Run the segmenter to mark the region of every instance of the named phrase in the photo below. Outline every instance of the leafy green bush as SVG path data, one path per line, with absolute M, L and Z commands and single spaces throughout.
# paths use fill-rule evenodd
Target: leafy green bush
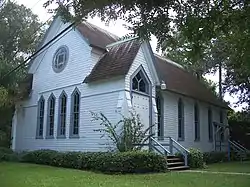
M 190 167 L 191 168 L 203 168 L 204 164 L 203 158 L 203 154 L 200 150 L 191 148 L 189 151 L 188 160 L 188 164 Z
M 18 161 L 19 159 L 18 154 L 12 151 L 11 149 L 3 147 L 0 147 L 0 162 L 3 161 Z
M 14 153 L 12 149 L 4 147 L 0 147 L 0 152 L 2 153 L 6 153 L 10 154 Z
M 26 153 L 22 159 L 23 162 L 27 162 L 54 166 L 61 167 L 89 170 L 98 171 L 106 173 L 136 173 L 159 172 L 164 172 L 167 168 L 166 159 L 162 156 L 154 153 L 137 151 L 138 152 L 121 152 L 111 153 L 97 152 L 93 153 L 89 152 L 84 153 L 82 152 L 60 152 L 48 150 L 39 150 Z
M 228 157 L 227 152 L 219 152 L 211 151 L 213 152 L 209 152 L 203 153 L 204 161 L 204 162 L 208 164 L 222 162 L 228 161 Z M 233 152 L 231 156 L 232 160 L 235 160 L 233 154 Z

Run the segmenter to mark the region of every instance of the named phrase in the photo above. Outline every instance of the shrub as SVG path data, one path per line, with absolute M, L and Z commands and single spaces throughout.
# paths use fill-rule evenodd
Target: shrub
M 200 150 L 191 148 L 189 151 L 188 160 L 188 164 L 190 167 L 191 168 L 203 168 L 204 164 L 203 158 L 203 154 Z
M 0 162 L 3 161 L 18 161 L 19 159 L 18 154 L 13 152 L 11 149 L 3 147 L 0 147 Z
M 78 152 L 60 152 L 48 150 L 39 150 L 26 153 L 23 157 L 22 161 L 26 162 L 62 167 L 80 169 L 98 171 L 106 173 L 138 173 L 157 172 L 161 172 L 167 169 L 166 159 L 162 156 L 154 153 L 146 152 L 126 152 L 108 153 L 98 152 L 93 153 L 87 152 L 88 153 Z
M 0 153 L 6 153 L 10 154 L 14 153 L 12 149 L 4 147 L 0 147 Z
M 58 152 L 57 151 L 49 150 L 36 150 L 38 151 L 33 151 L 25 153 L 24 154 L 22 157 L 22 161 L 24 162 L 28 162 L 38 164 L 49 165 L 56 166 L 60 166 L 61 164 L 60 160 L 60 156 Z
M 213 152 L 209 152 L 203 153 L 204 161 L 205 162 L 208 164 L 222 162 L 224 162 L 228 160 L 228 157 L 227 152 L 219 152 L 211 151 Z M 233 152 L 231 155 L 232 160 L 236 160 L 235 159 L 233 155 Z

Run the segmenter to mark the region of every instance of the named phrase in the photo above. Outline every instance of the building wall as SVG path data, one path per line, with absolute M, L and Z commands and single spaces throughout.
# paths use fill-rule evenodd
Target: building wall
M 155 89 L 155 81 L 153 77 L 153 73 L 152 68 L 153 67 L 148 64 L 152 62 L 147 59 L 147 51 L 144 49 L 146 48 L 145 43 L 143 43 L 136 56 L 126 76 L 125 77 L 125 82 L 126 100 L 127 106 L 128 108 L 136 111 L 136 109 L 133 105 L 131 95 L 132 90 L 131 89 L 131 79 L 134 77 L 132 77 L 139 67 L 142 67 L 145 72 L 147 75 L 151 83 L 152 89 L 152 95 L 151 102 L 149 101 L 149 104 L 152 103 L 153 106 L 152 106 L 152 123 L 155 124 L 157 119 L 157 115 L 155 97 L 156 94 Z M 141 114 L 141 116 L 149 116 L 150 109 L 144 111 L 147 112 L 147 114 Z M 144 102 L 142 103 L 141 104 L 141 108 L 147 108 L 151 108 L 150 106 L 146 107 Z M 144 127 L 147 128 L 149 124 L 148 124 Z M 153 129 L 153 133 L 155 131 L 154 127 Z M 149 99 L 150 100 L 150 96 Z
M 206 103 L 197 101 L 199 106 L 200 112 L 200 141 L 195 141 L 195 135 L 194 112 L 194 104 L 197 100 L 166 91 L 165 90 L 162 94 L 164 102 L 164 136 L 168 137 L 169 136 L 178 141 L 178 101 L 181 97 L 184 104 L 184 127 L 185 137 L 184 141 L 180 141 L 178 142 L 186 148 L 197 148 L 205 152 L 214 151 L 214 141 L 212 142 L 209 141 L 208 132 L 208 108 L 211 107 L 213 116 L 213 121 L 219 123 L 219 116 L 220 108 L 218 107 L 207 104 Z M 165 139 L 162 143 L 168 141 Z M 226 121 L 226 115 L 224 120 Z M 226 150 L 226 146 L 224 149 Z
M 107 150 L 107 138 L 100 139 L 101 134 L 93 130 L 101 128 L 98 122 L 92 122 L 90 111 L 97 112 L 103 112 L 114 124 L 119 119 L 121 115 L 117 113 L 122 110 L 123 106 L 118 103 L 118 101 L 122 103 L 125 96 L 124 88 L 125 88 L 124 78 L 115 78 L 109 81 L 97 82 L 89 84 L 82 83 L 84 79 L 89 73 L 98 60 L 101 54 L 100 51 L 93 50 L 88 44 L 84 38 L 79 34 L 77 30 L 72 30 L 60 39 L 44 52 L 37 57 L 31 66 L 30 71 L 33 75 L 33 88 L 29 99 L 17 104 L 16 120 L 14 120 L 15 130 L 15 149 L 20 150 L 51 149 L 63 151 L 98 151 Z M 80 125 L 79 138 L 73 139 L 69 138 L 71 95 L 75 88 L 78 88 L 81 94 L 80 113 Z M 56 139 L 58 116 L 58 99 L 63 90 L 67 95 L 67 108 L 66 131 L 66 139 Z M 48 103 L 47 101 L 52 92 L 56 98 L 55 111 L 55 118 L 54 139 L 45 139 L 46 131 L 47 113 Z M 67 65 L 63 71 L 59 73 L 55 73 L 52 68 L 53 57 L 56 50 L 62 45 L 66 45 L 69 50 L 69 57 Z M 45 100 L 44 128 L 43 139 L 36 139 L 37 117 L 37 102 L 42 95 Z M 68 26 L 56 20 L 46 36 L 51 38 Z M 45 42 L 50 39 L 44 39 Z

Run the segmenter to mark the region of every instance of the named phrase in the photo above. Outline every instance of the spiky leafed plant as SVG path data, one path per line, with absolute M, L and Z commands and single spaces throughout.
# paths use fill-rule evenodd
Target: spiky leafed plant
M 101 138 L 107 137 L 111 140 L 113 145 L 115 145 L 115 149 L 120 152 L 123 152 L 137 150 L 141 150 L 143 146 L 145 146 L 149 140 L 154 134 L 150 133 L 150 129 L 154 126 L 153 125 L 146 128 L 144 126 L 140 119 L 140 116 L 134 112 L 130 112 L 130 116 L 128 117 L 121 115 L 122 119 L 116 123 L 114 124 L 102 113 L 97 113 L 91 112 L 92 117 L 92 121 L 100 121 L 100 126 L 103 126 L 103 128 L 94 130 L 94 131 L 102 133 Z

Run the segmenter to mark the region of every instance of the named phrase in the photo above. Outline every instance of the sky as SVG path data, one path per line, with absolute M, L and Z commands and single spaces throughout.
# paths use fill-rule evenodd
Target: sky
M 88 19 L 89 22 L 102 28 L 120 37 L 125 35 L 129 33 L 129 32 L 123 25 L 125 22 L 122 20 L 118 20 L 114 22 L 110 22 L 109 25 L 105 25 L 105 23 L 101 21 L 98 17 L 94 17 L 96 18 L 91 19 L 93 18 Z M 44 3 L 48 0 L 16 0 L 17 4 L 22 4 L 31 9 L 34 13 L 38 15 L 40 20 L 43 22 L 47 21 L 52 15 L 48 13 L 46 9 L 43 7 L 43 3 Z M 232 108 L 237 111 L 241 110 L 242 107 L 236 107 L 232 104 L 238 100 L 233 96 L 232 96 L 228 93 L 227 92 L 224 96 L 225 101 L 230 101 L 231 105 Z M 218 72 L 214 73 L 216 74 L 210 74 L 205 76 L 206 78 L 218 83 Z M 157 53 L 156 51 L 157 39 L 153 36 L 152 35 L 150 43 L 152 48 L 155 53 Z

